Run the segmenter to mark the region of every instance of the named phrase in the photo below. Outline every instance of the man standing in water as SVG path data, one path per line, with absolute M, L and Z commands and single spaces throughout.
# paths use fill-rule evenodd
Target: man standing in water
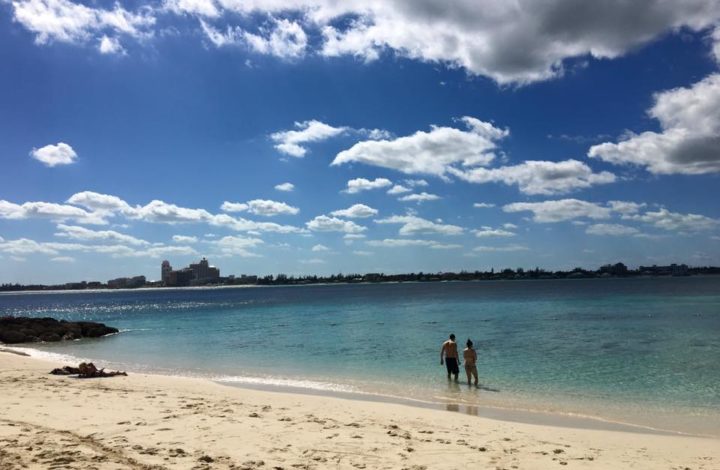
M 471 376 L 474 377 L 474 384 L 477 388 L 478 384 L 478 374 L 476 364 L 477 354 L 473 347 L 473 343 L 469 338 L 466 344 L 466 348 L 463 352 L 465 363 L 465 368 L 467 377 L 468 385 L 470 385 Z
M 441 365 L 445 364 L 447 369 L 448 379 L 449 381 L 452 373 L 456 382 L 458 381 L 459 367 L 459 361 L 457 347 L 454 334 L 450 334 L 449 339 L 443 343 L 441 350 L 441 359 L 440 361 Z

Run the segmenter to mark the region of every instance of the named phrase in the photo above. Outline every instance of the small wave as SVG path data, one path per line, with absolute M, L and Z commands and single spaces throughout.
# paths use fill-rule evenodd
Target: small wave
M 309 380 L 299 379 L 290 379 L 271 377 L 232 376 L 221 376 L 219 377 L 213 377 L 212 380 L 222 383 L 282 387 L 298 388 L 312 390 L 334 392 L 360 393 L 360 391 L 351 386 L 334 383 Z
M 78 364 L 82 362 L 92 362 L 91 359 L 67 354 L 63 354 L 54 352 L 44 351 L 32 348 L 22 347 L 9 347 L 8 349 L 26 354 L 31 357 L 47 361 L 59 363 L 65 363 Z

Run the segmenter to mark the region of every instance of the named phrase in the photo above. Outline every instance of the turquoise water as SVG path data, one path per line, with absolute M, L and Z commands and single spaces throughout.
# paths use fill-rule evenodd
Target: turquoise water
M 720 277 L 527 281 L 163 290 L 13 294 L 0 295 L 0 314 L 46 316 L 68 319 L 101 321 L 121 329 L 121 334 L 101 339 L 32 346 L 39 351 L 89 359 L 105 365 L 139 371 L 210 377 L 227 383 L 287 387 L 324 392 L 350 392 L 433 402 L 572 413 L 675 430 L 720 434 Z M 452 331 L 461 343 L 470 336 L 476 344 L 482 388 L 475 389 L 449 384 L 439 361 L 440 345 Z

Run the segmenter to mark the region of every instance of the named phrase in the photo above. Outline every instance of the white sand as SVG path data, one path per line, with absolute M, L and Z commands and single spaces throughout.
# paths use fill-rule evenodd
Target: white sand
M 444 411 L 391 404 L 241 389 L 202 380 L 135 374 L 125 377 L 89 379 L 47 375 L 53 367 L 64 366 L 0 351 L 0 469 L 22 468 L 143 469 L 157 468 L 316 469 L 328 468 L 449 469 L 457 468 L 524 469 L 566 468 L 619 469 L 720 469 L 720 439 L 546 426 L 501 421 Z

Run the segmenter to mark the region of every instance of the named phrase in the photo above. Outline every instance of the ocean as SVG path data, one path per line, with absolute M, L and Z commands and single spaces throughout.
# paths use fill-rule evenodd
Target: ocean
M 230 385 L 375 400 L 386 400 L 520 420 L 557 416 L 608 425 L 621 422 L 643 429 L 720 436 L 720 277 L 502 281 L 223 288 L 202 288 L 0 294 L 0 314 L 102 322 L 121 329 L 119 334 L 99 339 L 21 346 L 32 354 L 72 362 L 92 359 L 98 366 L 173 375 L 205 377 Z M 467 387 L 462 366 L 459 385 L 448 381 L 439 360 L 441 343 L 453 332 L 462 346 L 471 337 L 477 349 L 481 388 Z

